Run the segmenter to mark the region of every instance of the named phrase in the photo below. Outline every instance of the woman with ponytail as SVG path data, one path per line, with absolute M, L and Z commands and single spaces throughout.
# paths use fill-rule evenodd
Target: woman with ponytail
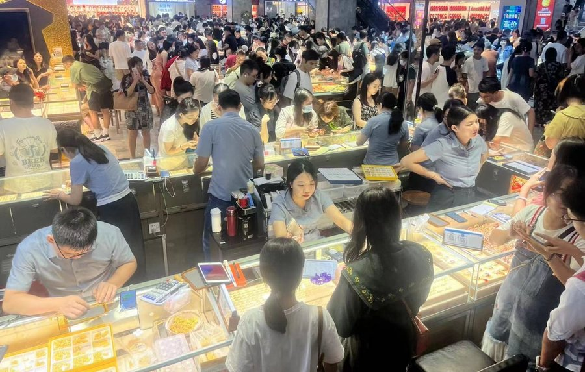
M 130 190 L 128 181 L 116 157 L 105 147 L 94 143 L 81 133 L 71 129 L 63 129 L 57 133 L 57 142 L 60 150 L 70 161 L 71 192 L 67 193 L 61 189 L 54 189 L 45 194 L 46 199 L 58 199 L 70 205 L 80 205 L 83 198 L 83 186 L 95 194 L 97 202 L 98 219 L 119 228 L 135 257 L 138 266 L 132 280 L 133 284 L 146 280 L 145 273 L 145 257 L 140 216 L 136 198 Z
M 319 357 L 318 349 L 323 356 L 323 362 L 326 372 L 337 371 L 337 364 L 343 360 L 343 349 L 334 324 L 329 312 L 323 308 L 321 317 L 317 307 L 297 301 L 295 293 L 301 282 L 305 258 L 300 244 L 289 238 L 277 238 L 267 242 L 261 251 L 259 259 L 260 270 L 263 280 L 270 288 L 271 292 L 264 306 L 247 311 L 241 318 L 236 335 L 226 360 L 226 366 L 229 372 L 257 371 L 310 372 L 316 371 Z M 320 316 L 322 321 L 320 348 L 317 341 Z
M 430 131 L 442 123 L 443 119 L 443 110 L 437 106 L 437 101 L 433 93 L 422 93 L 417 101 L 417 105 L 421 115 L 422 121 L 415 129 L 411 144 L 411 151 L 415 151 L 419 149 Z
M 404 119 L 403 114 L 400 108 L 396 106 L 397 100 L 393 93 L 385 92 L 378 98 L 378 104 L 380 108 L 380 114 L 370 119 L 362 130 L 357 139 L 357 145 L 361 147 L 369 138 L 369 146 L 364 160 L 364 164 L 382 165 L 394 165 L 399 163 L 398 147 L 405 150 L 408 145 L 409 136 L 408 127 Z

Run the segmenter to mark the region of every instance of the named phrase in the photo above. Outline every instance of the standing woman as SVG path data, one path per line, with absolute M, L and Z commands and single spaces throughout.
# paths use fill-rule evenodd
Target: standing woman
M 215 84 L 218 80 L 218 77 L 215 71 L 211 69 L 211 60 L 207 57 L 202 57 L 200 60 L 200 67 L 190 75 L 190 81 L 194 89 L 193 97 L 198 100 L 202 106 L 206 105 L 213 100 L 213 91 Z
M 99 69 L 100 67 L 100 62 L 99 58 L 97 54 L 98 50 L 98 46 L 96 44 L 92 35 L 88 33 L 84 37 L 84 42 L 83 50 L 81 54 L 80 62 L 87 63 L 93 65 Z
M 478 117 L 471 109 L 463 106 L 450 108 L 447 118 L 447 128 L 451 131 L 448 135 L 440 138 L 403 158 L 401 164 L 407 169 L 424 177 L 434 180 L 437 184 L 432 192 L 428 207 L 429 212 L 451 208 L 471 203 L 476 201 L 475 188 L 475 181 L 481 167 L 488 157 L 488 149 L 484 140 L 478 135 L 479 131 Z M 434 171 L 425 168 L 421 163 L 429 160 L 434 162 Z
M 384 76 L 383 83 L 384 91 L 392 93 L 396 96 L 398 96 L 398 88 L 397 73 L 399 65 L 399 60 L 400 58 L 399 53 L 394 52 L 389 54 L 386 60 L 386 70 Z
M 364 164 L 382 165 L 395 165 L 399 163 L 399 156 L 398 151 L 399 145 L 405 152 L 408 145 L 409 135 L 408 127 L 405 121 L 400 108 L 396 107 L 397 99 L 392 93 L 384 92 L 380 97 L 381 113 L 369 120 L 359 135 L 356 142 L 358 146 L 362 145 L 369 139 L 368 149 L 364 160 Z
M 38 51 L 33 58 L 33 64 L 31 68 L 32 71 L 37 80 L 40 87 L 44 87 L 48 85 L 48 77 L 52 74 L 52 70 L 48 68 L 46 64 L 44 63 L 44 59 L 42 55 Z
M 163 59 L 161 53 L 156 51 L 156 45 L 152 40 L 147 43 L 148 47 L 149 58 L 152 62 L 152 68 L 151 81 L 155 89 L 155 93 L 152 96 L 152 102 L 156 107 L 158 116 L 160 116 L 162 112 L 164 106 L 163 93 L 161 89 L 162 72 L 164 64 L 163 63 Z
M 313 94 L 306 89 L 300 88 L 295 91 L 292 105 L 283 108 L 280 113 L 277 121 L 275 130 L 277 138 L 284 138 L 296 136 L 307 131 L 307 129 L 314 129 L 318 127 L 318 119 L 317 115 L 313 109 Z
M 393 371 L 404 371 L 414 354 L 417 332 L 409 314 L 417 314 L 428 296 L 433 279 L 433 263 L 431 253 L 419 244 L 407 241 L 400 241 L 401 221 L 401 208 L 394 194 L 388 188 L 372 188 L 363 192 L 357 199 L 354 215 L 354 227 L 344 253 L 344 261 L 347 266 L 343 270 L 336 289 L 331 298 L 327 307 L 335 323 L 338 334 L 343 340 L 345 352 L 343 372 L 362 371 L 378 371 L 384 365 L 391 366 Z
M 278 118 L 277 104 L 278 102 L 278 95 L 273 85 L 269 84 L 265 84 L 259 89 L 258 94 L 259 104 L 258 102 L 259 110 L 259 115 L 261 119 L 260 135 L 263 143 L 273 142 L 276 141 L 276 122 Z
M 380 89 L 381 85 L 380 79 L 374 73 L 367 73 L 362 82 L 359 96 L 355 98 L 352 106 L 353 116 L 357 126 L 361 128 L 365 127 L 367 121 L 378 114 L 378 110 L 376 104 L 376 99 Z
M 557 107 L 557 101 L 554 94 L 556 88 L 564 76 L 564 68 L 562 64 L 556 61 L 557 57 L 557 50 L 551 47 L 545 51 L 544 62 L 539 65 L 536 70 L 536 78 L 534 98 L 535 98 L 534 105 L 536 120 L 541 125 L 546 124 L 552 120 L 554 116 L 554 112 Z
M 206 43 L 207 55 L 210 59 L 212 65 L 215 65 L 219 64 L 219 54 L 218 50 L 217 45 L 214 40 L 207 40 Z
M 46 193 L 45 197 L 51 199 L 58 199 L 70 205 L 80 205 L 83 197 L 83 187 L 87 188 L 96 195 L 98 218 L 102 221 L 118 227 L 130 247 L 138 265 L 136 272 L 132 278 L 132 283 L 139 283 L 147 280 L 146 274 L 144 245 L 142 235 L 142 228 L 138 206 L 136 199 L 129 187 L 129 183 L 116 157 L 104 146 L 99 146 L 90 141 L 87 137 L 78 132 L 71 129 L 63 129 L 58 132 L 57 137 L 58 146 L 66 157 L 70 159 L 71 193 L 67 194 L 61 189 L 52 190 Z
M 545 141 L 547 147 L 552 150 L 561 139 L 569 137 L 577 137 L 585 140 L 585 74 L 570 76 L 562 81 L 557 88 L 556 93 L 558 103 L 562 110 L 557 111 L 550 124 L 546 126 L 544 133 Z
M 150 149 L 151 140 L 150 131 L 153 126 L 153 114 L 150 103 L 148 99 L 148 93 L 153 94 L 155 90 L 151 83 L 148 75 L 143 69 L 143 63 L 139 56 L 134 56 L 128 60 L 128 66 L 131 72 L 122 78 L 121 87 L 124 94 L 128 97 L 137 94 L 138 96 L 137 109 L 134 111 L 125 111 L 126 124 L 128 131 L 129 150 L 131 158 L 136 158 L 136 141 L 139 129 L 141 130 L 143 139 L 143 149 Z
M 15 60 L 13 66 L 16 70 L 16 74 L 18 78 L 19 83 L 23 84 L 22 83 L 30 85 L 34 89 L 39 89 L 39 85 L 37 80 L 34 75 L 33 71 L 27 66 L 26 61 L 22 58 L 18 58 L 20 59 Z
M 529 55 L 532 48 L 532 44 L 526 40 L 521 40 L 521 41 L 518 47 L 521 54 L 516 56 L 511 63 L 508 79 L 508 87 L 510 90 L 519 94 L 523 97 L 525 101 L 528 101 L 532 95 L 532 84 L 531 79 L 534 75 L 534 59 Z
M 185 72 L 186 70 L 185 76 L 186 80 L 189 80 L 192 74 L 199 69 L 199 48 L 197 44 L 187 44 L 185 47 L 187 56 L 185 64 Z

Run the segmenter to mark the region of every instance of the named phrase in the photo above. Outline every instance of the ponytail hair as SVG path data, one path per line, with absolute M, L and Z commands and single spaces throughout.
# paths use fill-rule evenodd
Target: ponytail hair
M 392 110 L 391 116 L 389 122 L 388 132 L 390 135 L 398 133 L 400 130 L 404 121 L 404 117 L 401 109 L 397 107 L 397 99 L 395 95 L 389 92 L 385 92 L 378 98 L 378 103 L 381 104 L 382 108 Z
M 433 93 L 422 93 L 418 99 L 417 104 L 423 111 L 430 112 L 434 112 L 435 119 L 440 123 L 443 121 L 443 110 L 439 107 L 436 99 Z
M 63 148 L 72 153 L 79 152 L 87 162 L 91 162 L 92 161 L 98 164 L 108 164 L 109 162 L 104 149 L 94 143 L 82 134 L 72 129 L 66 128 L 58 131 L 57 136 L 58 147 Z
M 264 280 L 271 289 L 271 293 L 264 306 L 264 312 L 265 320 L 269 328 L 282 334 L 286 334 L 287 320 L 281 302 L 281 297 L 292 295 L 301 282 L 305 258 L 301 246 L 295 240 L 288 238 L 276 238 L 267 242 L 262 249 L 259 259 L 260 272 Z

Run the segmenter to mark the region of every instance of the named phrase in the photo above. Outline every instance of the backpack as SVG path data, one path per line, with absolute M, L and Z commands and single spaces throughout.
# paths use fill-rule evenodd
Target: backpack
M 166 91 L 170 91 L 172 88 L 172 82 L 169 69 L 178 57 L 179 56 L 176 56 L 167 61 L 167 63 L 163 68 L 161 80 L 161 87 L 160 85 L 161 90 Z
M 352 53 L 352 58 L 354 61 L 359 60 L 365 61 L 366 59 L 366 57 L 363 51 L 363 47 L 364 43 L 362 41 L 359 45 L 359 47 L 353 50 Z
M 287 75 L 283 77 L 282 81 L 280 82 L 280 86 L 278 87 L 277 92 L 279 96 L 283 96 L 285 89 L 290 77 L 293 73 L 295 73 L 297 77 L 297 83 L 296 81 L 295 92 L 300 86 L 300 82 L 301 78 L 300 76 L 300 72 L 295 68 L 294 70 L 290 71 Z

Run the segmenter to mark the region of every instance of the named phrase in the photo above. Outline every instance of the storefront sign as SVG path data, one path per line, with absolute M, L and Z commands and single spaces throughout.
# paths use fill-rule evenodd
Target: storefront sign
M 415 5 L 415 26 L 420 27 L 422 24 L 424 16 L 425 3 L 423 2 L 416 2 Z
M 457 229 L 449 228 L 445 228 L 444 232 L 443 241 L 444 244 L 454 246 L 461 248 L 471 249 L 476 250 L 483 250 L 483 245 L 484 237 L 482 233 L 472 231 Z
M 507 29 L 514 30 L 518 29 L 519 25 L 520 17 L 522 10 L 522 6 L 518 6 L 514 5 L 515 6 L 504 6 L 503 9 L 501 18 L 500 29 Z
M 543 30 L 549 30 L 552 26 L 552 17 L 554 9 L 555 0 L 538 0 L 534 25 L 534 28 L 539 28 Z

